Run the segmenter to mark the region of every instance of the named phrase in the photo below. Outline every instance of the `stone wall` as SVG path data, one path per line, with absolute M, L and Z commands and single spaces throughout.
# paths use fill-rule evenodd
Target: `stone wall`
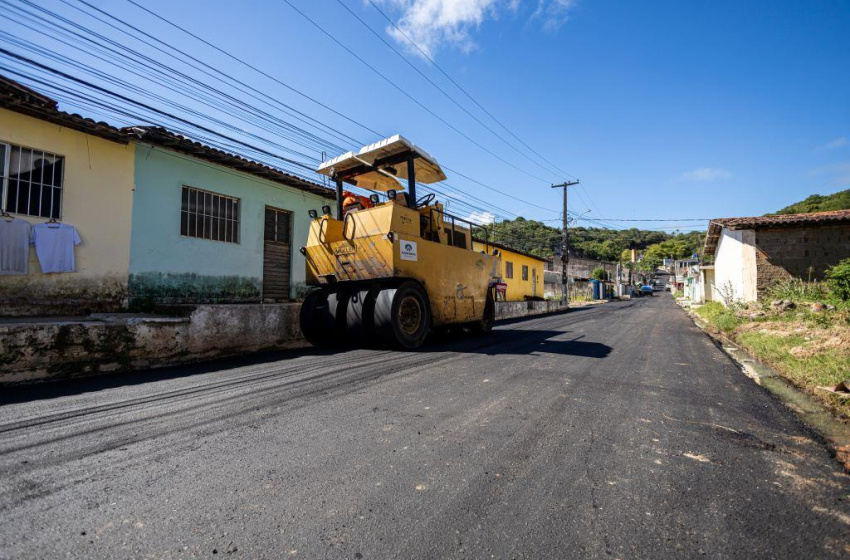
M 821 280 L 827 268 L 846 258 L 850 258 L 850 225 L 836 225 L 811 227 L 759 229 L 755 233 L 757 278 L 757 290 L 760 294 L 778 280 L 794 277 L 806 279 Z

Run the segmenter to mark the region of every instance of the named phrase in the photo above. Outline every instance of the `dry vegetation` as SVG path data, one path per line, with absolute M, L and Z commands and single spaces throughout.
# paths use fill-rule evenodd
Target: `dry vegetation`
M 825 404 L 840 417 L 850 419 L 850 400 L 818 389 L 822 386 L 833 386 L 850 378 L 850 309 L 843 305 L 829 305 L 818 302 L 791 302 L 784 300 L 782 306 L 763 303 L 725 307 L 721 303 L 713 302 L 696 309 L 697 314 L 706 320 L 713 329 L 724 333 L 793 383 Z

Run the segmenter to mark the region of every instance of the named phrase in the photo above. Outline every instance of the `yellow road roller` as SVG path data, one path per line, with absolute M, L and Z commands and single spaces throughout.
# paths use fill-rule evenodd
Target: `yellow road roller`
M 325 346 L 347 341 L 362 344 L 383 343 L 407 349 L 419 348 L 433 329 L 455 325 L 483 332 L 491 331 L 495 318 L 494 289 L 500 269 L 498 252 L 487 244 L 487 229 L 446 212 L 433 193 L 417 198 L 415 185 L 441 182 L 446 176 L 434 158 L 399 134 L 322 163 L 317 171 L 331 178 L 336 187 L 336 218 L 327 206 L 320 212 L 312 209 L 308 242 L 301 250 L 306 260 L 306 282 L 315 288 L 307 294 L 301 310 L 300 323 L 305 338 L 314 345 Z M 358 196 L 345 190 L 347 184 L 371 192 L 370 197 Z M 473 251 L 472 234 L 485 241 L 483 251 Z

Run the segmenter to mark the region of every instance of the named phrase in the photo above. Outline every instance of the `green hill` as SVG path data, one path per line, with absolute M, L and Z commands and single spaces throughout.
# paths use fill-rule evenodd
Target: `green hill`
M 830 195 L 823 195 L 815 194 L 808 197 L 804 200 L 788 206 L 770 215 L 805 213 L 836 210 L 850 209 L 850 188 Z
M 704 233 L 700 232 L 672 235 L 661 232 L 635 229 L 617 230 L 595 228 L 571 227 L 569 231 L 569 247 L 591 258 L 612 261 L 618 260 L 624 250 L 634 247 L 641 250 L 666 241 L 675 240 L 687 247 L 686 254 L 692 254 L 701 246 Z M 551 255 L 556 247 L 560 247 L 562 233 L 560 229 L 541 222 L 520 217 L 516 219 L 495 223 L 492 227 L 491 240 L 528 253 L 543 257 Z

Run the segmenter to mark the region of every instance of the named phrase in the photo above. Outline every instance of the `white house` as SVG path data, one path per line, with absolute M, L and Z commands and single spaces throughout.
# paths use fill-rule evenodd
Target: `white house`
M 794 277 L 820 281 L 827 268 L 850 256 L 850 209 L 814 213 L 753 217 L 716 219 L 710 222 L 704 249 L 705 257 L 714 256 L 713 286 L 710 298 L 717 301 L 756 301 L 775 281 Z

